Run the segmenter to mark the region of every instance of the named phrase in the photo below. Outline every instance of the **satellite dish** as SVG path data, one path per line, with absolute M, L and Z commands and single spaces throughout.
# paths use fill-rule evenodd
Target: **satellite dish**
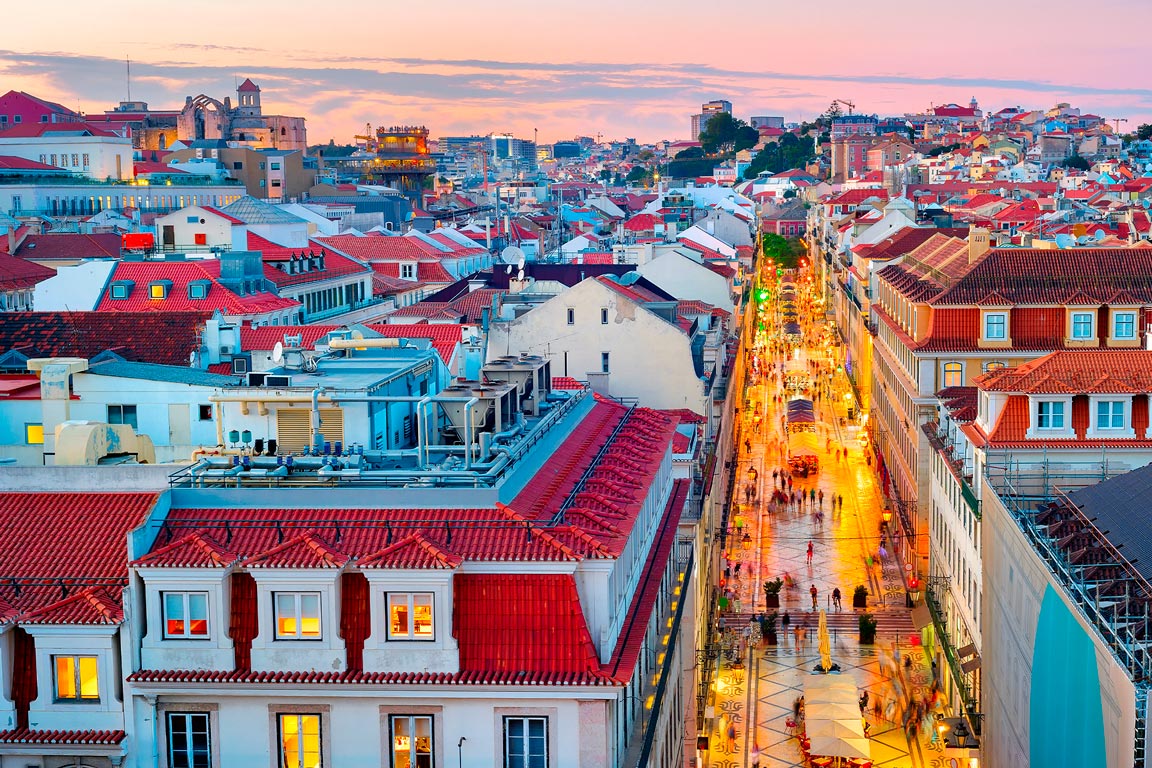
M 517 281 L 523 281 L 524 279 L 525 274 L 523 268 L 518 269 L 517 277 Z
M 1058 248 L 1063 249 L 1072 247 L 1075 243 L 1074 237 L 1067 234 L 1059 234 L 1054 238 Z
M 513 268 L 513 264 L 508 264 L 506 268 L 506 274 L 511 274 Z
M 1142 206 L 1146 209 L 1152 208 L 1152 199 L 1146 198 L 1141 201 Z
M 271 355 L 272 362 L 278 365 L 283 362 L 284 354 L 284 348 L 282 342 L 277 341 L 274 346 Z
M 1106 233 L 1103 229 L 1099 229 L 1094 233 L 1094 237 L 1097 242 L 1103 241 L 1107 237 Z
M 522 249 L 516 246 L 507 246 L 501 251 L 500 258 L 501 263 L 518 266 L 522 266 L 525 261 L 525 255 Z
M 1091 237 L 1087 235 L 1082 235 L 1076 238 L 1076 243 L 1080 245 L 1084 245 L 1088 243 L 1091 239 Z

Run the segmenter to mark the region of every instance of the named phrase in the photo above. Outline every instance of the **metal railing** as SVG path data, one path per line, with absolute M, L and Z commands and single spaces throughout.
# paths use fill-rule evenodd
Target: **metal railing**
M 947 618 L 937 592 L 948 590 L 948 580 L 940 577 L 933 577 L 928 580 L 925 591 L 925 603 L 929 610 L 936 632 L 936 637 L 944 653 L 944 657 L 963 704 L 965 713 L 975 734 L 979 735 L 981 731 L 981 720 L 980 705 L 970 687 L 956 648 L 952 640 L 947 624 Z

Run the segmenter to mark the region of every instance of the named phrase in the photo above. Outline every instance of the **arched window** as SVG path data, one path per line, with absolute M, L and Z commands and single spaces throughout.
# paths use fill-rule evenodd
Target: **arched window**
M 286 134 L 286 129 L 285 127 L 281 127 L 280 134 L 283 136 L 287 135 Z
M 944 364 L 943 369 L 943 387 L 963 386 L 963 365 L 959 362 L 949 362 Z
M 1002 361 L 990 361 L 984 364 L 983 369 L 985 373 L 996 371 L 1007 367 L 1006 363 Z

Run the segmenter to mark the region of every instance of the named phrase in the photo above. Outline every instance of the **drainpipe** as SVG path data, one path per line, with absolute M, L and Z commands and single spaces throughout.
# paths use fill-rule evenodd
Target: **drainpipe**
M 472 460 L 472 451 L 475 435 L 475 429 L 473 423 L 472 414 L 474 406 L 479 403 L 479 398 L 472 397 L 464 406 L 466 451 L 465 452 L 465 470 L 471 469 Z
M 313 390 L 311 398 L 311 418 L 310 441 L 310 448 L 315 448 L 320 428 L 319 401 L 321 395 L 327 390 L 323 386 Z

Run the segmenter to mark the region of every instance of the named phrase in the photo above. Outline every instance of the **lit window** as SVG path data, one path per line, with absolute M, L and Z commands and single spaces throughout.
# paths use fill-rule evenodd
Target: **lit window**
M 429 593 L 389 593 L 387 596 L 389 621 L 388 638 L 395 640 L 434 640 L 433 605 L 433 595 Z
M 943 369 L 943 387 L 954 387 L 963 385 L 963 368 L 961 363 L 957 362 L 949 362 L 944 364 Z
M 1136 338 L 1136 314 L 1132 312 L 1114 313 L 1114 319 L 1113 338 L 1118 339 L 1132 339 Z
M 1007 338 L 1007 315 L 1004 313 L 987 313 L 984 318 L 984 338 L 990 340 L 1003 340 Z
M 548 761 L 547 738 L 547 719 L 540 717 L 504 717 L 504 768 L 546 768 Z
M 275 593 L 276 637 L 280 639 L 321 639 L 320 598 L 319 593 Z
M 574 308 L 568 308 L 566 312 L 567 322 L 568 325 L 574 325 L 575 321 L 575 312 Z
M 162 594 L 164 613 L 164 628 L 165 638 L 208 638 L 208 603 L 207 592 L 168 592 Z
M 1040 401 L 1038 405 L 1038 428 L 1043 429 L 1064 429 L 1064 402 L 1060 401 Z
M 280 756 L 279 765 L 283 768 L 321 768 L 320 718 L 319 714 L 281 714 L 278 716 L 280 737 Z
M 1077 312 L 1072 314 L 1072 339 L 1091 339 L 1093 336 L 1093 313 L 1087 312 Z
M 62 701 L 99 701 L 97 656 L 54 656 L 55 678 L 55 699 Z
M 1096 428 L 1102 430 L 1123 429 L 1125 425 L 1125 405 L 1124 401 L 1097 401 L 1097 413 Z
M 432 716 L 407 716 L 395 715 L 391 717 L 392 765 L 398 768 L 433 768 L 433 759 Z
M 154 299 L 164 299 L 166 294 L 166 289 L 163 284 L 155 283 L 149 286 L 150 292 L 150 297 Z
M 209 717 L 208 713 L 168 713 L 167 718 L 168 746 L 168 765 L 172 768 L 210 768 L 211 764 Z
M 990 361 L 984 365 L 984 372 L 991 372 L 995 371 L 1000 370 L 1007 367 L 1006 363 L 1002 361 Z
M 43 425 L 38 423 L 26 423 L 25 428 L 26 444 L 31 445 L 42 445 L 44 442 L 44 432 Z

